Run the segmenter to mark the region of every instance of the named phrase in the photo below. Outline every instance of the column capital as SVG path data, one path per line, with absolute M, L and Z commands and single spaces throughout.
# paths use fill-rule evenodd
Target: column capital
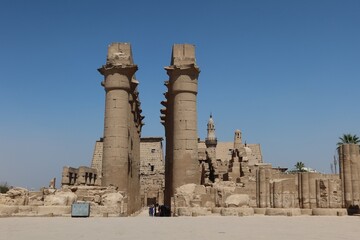
M 103 82 L 101 84 L 105 89 L 107 91 L 115 89 L 123 89 L 129 92 L 131 90 L 135 90 L 138 83 L 137 81 L 133 79 L 133 77 L 138 68 L 137 65 L 117 65 L 107 64 L 98 69 L 98 70 L 105 78 Z
M 117 73 L 128 76 L 133 76 L 134 74 L 138 69 L 137 65 L 120 65 L 106 64 L 99 68 L 98 71 L 105 77 L 112 74 Z
M 184 74 L 188 75 L 192 74 L 196 74 L 196 76 L 197 78 L 200 72 L 200 68 L 195 64 L 187 64 L 185 65 L 171 65 L 164 68 L 167 72 L 167 73 L 170 77 L 174 74 Z

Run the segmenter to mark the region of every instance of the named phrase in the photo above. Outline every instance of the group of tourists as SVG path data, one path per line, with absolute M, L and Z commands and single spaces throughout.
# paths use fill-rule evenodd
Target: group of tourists
M 156 204 L 153 204 L 149 206 L 149 216 L 153 217 L 158 216 L 162 217 L 165 216 L 170 216 L 170 210 L 168 206 Z

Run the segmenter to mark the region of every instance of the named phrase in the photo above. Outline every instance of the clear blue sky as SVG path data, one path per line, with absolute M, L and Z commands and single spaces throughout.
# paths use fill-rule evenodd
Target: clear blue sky
M 48 185 L 49 180 L 55 176 L 60 183 L 62 167 L 68 165 L 76 167 L 90 164 L 95 141 L 101 137 L 103 132 L 104 91 L 100 84 L 102 77 L 96 70 L 105 63 L 108 44 L 112 42 L 128 42 L 132 44 L 134 61 L 140 67 L 136 75 L 140 83 L 140 96 L 146 124 L 143 129 L 142 136 L 164 136 L 164 130 L 159 121 L 160 102 L 166 89 L 162 82 L 168 79 L 163 67 L 170 64 L 171 48 L 174 43 L 191 43 L 196 45 L 197 62 L 200 68 L 198 102 L 198 121 L 199 137 L 205 138 L 207 120 L 211 111 L 215 121 L 218 141 L 233 141 L 234 129 L 242 129 L 244 139 L 249 143 L 261 143 L 264 160 L 276 166 L 291 167 L 298 161 L 323 172 L 329 172 L 338 139 L 344 133 L 359 134 L 360 44 L 360 1 L 342 0 L 264 1 L 196 1 L 192 0 L 174 1 L 64 1 L 35 1 L 2 0 L 0 10 L 0 182 L 6 181 L 11 185 L 35 188 Z

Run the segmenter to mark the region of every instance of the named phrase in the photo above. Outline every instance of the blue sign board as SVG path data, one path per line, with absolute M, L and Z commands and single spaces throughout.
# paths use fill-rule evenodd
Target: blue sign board
M 89 217 L 90 215 L 90 204 L 88 203 L 75 203 L 73 204 L 72 205 L 71 212 L 71 216 L 74 217 Z

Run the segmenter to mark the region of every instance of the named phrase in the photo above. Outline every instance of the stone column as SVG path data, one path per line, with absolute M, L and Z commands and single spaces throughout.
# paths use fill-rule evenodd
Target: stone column
M 166 163 L 167 165 L 166 170 L 171 172 L 166 173 L 167 176 L 172 178 L 166 183 L 166 187 L 170 188 L 169 192 L 172 196 L 176 188 L 182 185 L 190 183 L 200 184 L 200 171 L 198 159 L 198 144 L 197 121 L 197 92 L 198 76 L 200 71 L 195 62 L 195 49 L 194 45 L 184 44 L 176 44 L 173 46 L 171 66 L 165 68 L 169 77 L 169 88 L 172 88 L 168 92 L 168 100 L 171 104 L 166 110 L 170 112 L 171 116 L 166 115 L 166 121 L 172 121 L 167 124 L 166 128 L 172 135 L 167 134 L 166 138 L 171 138 L 171 149 L 166 149 L 172 152 L 167 156 L 172 157 Z
M 128 159 L 129 151 L 128 147 L 129 131 L 129 94 L 132 79 L 138 67 L 133 64 L 131 49 L 130 44 L 122 43 L 114 43 L 109 46 L 106 65 L 102 66 L 98 71 L 103 75 L 105 79 L 102 83 L 105 89 L 106 95 L 104 129 L 103 152 L 102 175 L 102 186 L 115 185 L 120 191 L 126 191 L 128 186 Z
M 344 144 L 340 146 L 339 147 L 339 155 L 341 167 L 342 175 L 343 176 L 342 180 L 342 184 L 344 188 L 343 190 L 343 194 L 344 202 L 343 200 L 344 206 L 342 207 L 348 207 L 353 204 L 352 203 L 353 197 L 352 190 L 353 190 L 352 186 L 351 165 L 350 144 Z
M 343 147 L 339 146 L 338 148 L 339 164 L 339 173 L 341 181 L 342 197 L 342 207 L 345 208 L 345 190 L 344 171 L 345 173 L 344 169 L 343 154 Z
M 316 196 L 316 179 L 318 179 L 320 177 L 318 173 L 308 173 L 309 175 L 309 186 L 310 208 L 312 209 L 317 207 Z
M 353 199 L 352 200 L 352 204 L 355 205 L 359 206 L 360 202 L 359 200 L 360 194 L 359 175 L 358 169 L 359 161 L 358 163 L 359 157 L 359 146 L 354 144 L 351 144 L 350 147 L 350 163 L 351 175 L 352 195 Z
M 257 195 L 258 207 L 261 208 L 265 208 L 270 206 L 270 181 L 269 183 L 270 173 L 271 169 L 268 168 L 264 166 L 261 166 L 257 171 Z
M 301 196 L 300 200 L 301 204 L 300 205 L 301 207 L 306 209 L 310 209 L 310 196 L 309 179 L 309 173 L 307 172 L 302 172 L 304 173 L 299 173 L 300 179 L 299 183 L 301 183 L 301 189 L 300 187 L 301 194 L 298 194 Z
M 172 161 L 172 152 L 173 146 L 172 142 L 173 138 L 172 139 L 173 134 L 172 115 L 172 107 L 173 105 L 171 95 L 172 97 L 170 82 L 166 80 L 164 84 L 167 88 L 167 92 L 163 94 L 167 100 L 160 102 L 165 108 L 161 109 L 161 117 L 160 115 L 161 122 L 164 126 L 165 130 L 166 146 L 165 153 L 165 179 L 164 200 L 164 204 L 171 207 L 171 197 L 173 196 L 172 181 L 172 168 L 173 170 Z

